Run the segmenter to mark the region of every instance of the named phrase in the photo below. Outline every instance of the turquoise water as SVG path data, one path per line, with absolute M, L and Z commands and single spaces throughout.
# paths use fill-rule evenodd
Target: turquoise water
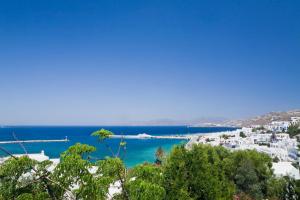
M 12 127 L 6 127 L 0 128 L 0 141 L 14 140 L 13 131 L 19 140 L 38 139 L 63 139 L 67 136 L 70 142 L 64 143 L 38 143 L 24 144 L 28 153 L 38 153 L 44 150 L 46 155 L 47 155 L 51 158 L 58 158 L 61 152 L 65 151 L 70 146 L 78 142 L 95 146 L 98 150 L 92 154 L 92 157 L 101 159 L 111 154 L 103 146 L 98 143 L 96 139 L 89 135 L 94 131 L 103 128 L 107 129 L 117 134 L 134 135 L 142 133 L 146 133 L 152 135 L 170 135 L 196 133 L 209 133 L 229 130 L 233 130 L 233 128 L 216 127 L 197 127 L 175 126 L 96 126 L 83 127 L 69 126 L 16 126 Z M 145 162 L 154 162 L 156 149 L 161 146 L 166 152 L 169 152 L 173 145 L 179 144 L 187 142 L 186 140 L 164 139 L 126 139 L 127 147 L 125 159 L 126 166 L 130 167 Z M 13 153 L 24 153 L 23 149 L 17 144 L 6 144 L 1 146 Z M 120 140 L 118 139 L 108 139 L 108 143 L 116 152 Z M 0 156 L 7 156 L 2 152 L 0 152 Z

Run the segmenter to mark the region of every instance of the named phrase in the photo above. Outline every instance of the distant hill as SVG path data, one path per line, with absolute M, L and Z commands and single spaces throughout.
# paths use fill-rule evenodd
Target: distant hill
M 290 110 L 292 111 L 275 112 L 271 112 L 263 115 L 248 119 L 242 120 L 234 120 L 224 121 L 221 125 L 228 126 L 245 127 L 253 125 L 266 125 L 272 122 L 273 121 L 289 121 L 291 117 L 300 117 L 300 110 Z

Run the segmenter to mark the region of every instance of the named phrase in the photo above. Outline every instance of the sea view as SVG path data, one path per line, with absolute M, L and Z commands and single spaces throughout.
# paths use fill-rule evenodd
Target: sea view
M 287 0 L 281 1 L 238 1 L 234 0 L 194 1 L 173 0 L 129 1 L 96 0 L 82 1 L 47 0 L 15 1 L 0 1 L 0 200 L 300 200 L 300 22 L 300 1 Z
M 63 139 L 66 137 L 71 141 L 67 142 L 33 143 L 28 143 L 24 145 L 28 153 L 39 153 L 44 149 L 45 154 L 51 158 L 58 158 L 62 152 L 66 150 L 70 146 L 78 142 L 91 145 L 97 147 L 97 151 L 91 155 L 94 157 L 102 159 L 106 156 L 110 155 L 106 148 L 99 144 L 95 137 L 90 136 L 92 132 L 102 128 L 109 130 L 117 134 L 135 135 L 143 133 L 154 135 L 172 135 L 198 133 L 208 133 L 233 130 L 235 128 L 217 127 L 198 127 L 176 126 L 13 126 L 7 127 L 0 128 L 0 141 L 7 141 L 14 140 L 13 132 L 19 140 L 35 140 L 42 139 L 46 140 L 57 139 Z M 188 141 L 186 140 L 172 139 L 127 139 L 127 150 L 125 158 L 126 167 L 131 167 L 137 164 L 140 164 L 144 162 L 154 162 L 156 149 L 161 146 L 166 152 L 169 152 L 173 145 L 184 144 Z M 23 154 L 24 151 L 19 144 L 6 144 L 1 146 L 3 146 L 12 153 L 17 154 Z M 120 139 L 109 139 L 108 142 L 113 148 L 118 146 Z M 7 156 L 2 151 L 0 156 Z

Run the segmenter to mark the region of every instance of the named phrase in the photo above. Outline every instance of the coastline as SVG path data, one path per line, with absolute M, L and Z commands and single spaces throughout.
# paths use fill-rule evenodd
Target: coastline
M 40 153 L 43 149 L 45 153 L 50 159 L 59 157 L 61 153 L 65 151 L 70 146 L 78 142 L 94 146 L 98 149 L 93 155 L 95 157 L 101 158 L 110 154 L 103 148 L 102 149 L 96 139 L 90 136 L 93 131 L 103 128 L 101 127 L 63 127 L 59 126 L 55 127 L 36 127 L 38 126 L 30 127 L 17 127 L 13 127 L 0 129 L 0 141 L 7 141 L 14 140 L 11 132 L 15 133 L 19 140 L 36 140 L 43 139 L 48 140 L 68 137 L 69 142 L 65 143 L 26 143 L 24 145 L 29 153 Z M 127 155 L 125 161 L 126 165 L 130 167 L 136 164 L 146 162 L 153 162 L 155 159 L 155 152 L 157 148 L 161 146 L 166 152 L 170 152 L 170 149 L 174 146 L 182 143 L 186 144 L 188 141 L 185 139 L 168 139 L 164 138 L 158 139 L 153 138 L 151 139 L 130 139 L 126 140 L 127 144 Z M 146 133 L 154 136 L 159 135 L 163 136 L 170 135 L 186 135 L 217 134 L 218 131 L 231 130 L 227 128 L 213 127 L 189 128 L 186 126 L 139 126 L 135 127 L 129 126 L 114 126 L 110 127 L 103 127 L 119 135 L 120 134 L 137 135 L 142 133 Z M 25 154 L 18 144 L 3 144 L 2 146 L 4 147 L 14 154 Z M 107 141 L 112 147 L 116 147 L 121 139 L 116 138 Z M 0 154 L 1 157 L 6 155 Z

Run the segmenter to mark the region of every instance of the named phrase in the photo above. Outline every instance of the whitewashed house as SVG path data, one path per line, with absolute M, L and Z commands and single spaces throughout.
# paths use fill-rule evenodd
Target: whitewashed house
M 266 129 L 274 132 L 283 132 L 287 131 L 288 127 L 289 127 L 290 123 L 289 121 L 274 121 L 272 122 L 268 125 L 265 126 Z
M 297 124 L 300 124 L 300 117 L 291 117 L 291 124 L 295 124 L 293 125 Z

